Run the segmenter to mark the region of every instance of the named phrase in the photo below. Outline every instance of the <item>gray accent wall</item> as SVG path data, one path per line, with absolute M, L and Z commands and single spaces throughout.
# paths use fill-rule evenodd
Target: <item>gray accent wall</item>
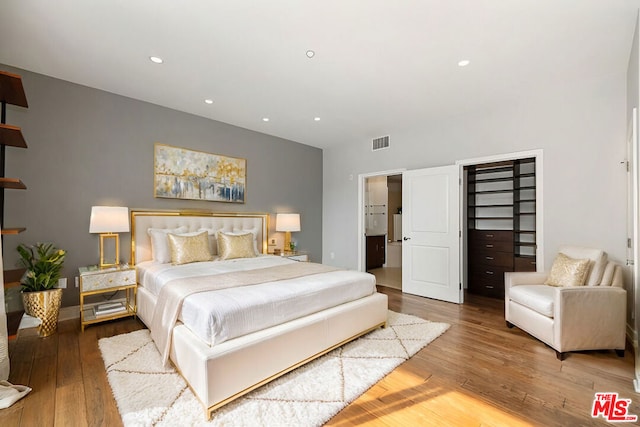
M 29 149 L 7 148 L 6 176 L 21 178 L 28 187 L 27 191 L 5 190 L 5 225 L 10 226 L 25 226 L 28 230 L 16 236 L 4 236 L 4 264 L 6 269 L 15 268 L 17 257 L 15 247 L 20 243 L 51 242 L 69 251 L 63 274 L 69 282 L 63 298 L 63 306 L 79 304 L 79 294 L 73 283 L 78 267 L 97 263 L 99 258 L 99 236 L 89 233 L 90 210 L 93 205 L 127 206 L 131 208 L 170 209 L 192 209 L 234 212 L 265 212 L 273 214 L 269 232 L 281 242 L 281 233 L 275 233 L 275 212 L 297 212 L 301 214 L 301 232 L 292 234 L 299 248 L 308 251 L 313 261 L 320 261 L 322 248 L 322 153 L 320 149 L 125 97 L 0 64 L 0 69 L 21 74 L 29 105 L 28 109 L 8 105 L 7 122 L 21 127 Z M 186 148 L 247 159 L 247 182 L 246 203 L 242 204 L 153 198 L 154 146 L 155 142 Z M 130 234 L 121 234 L 121 258 L 128 263 L 130 252 Z

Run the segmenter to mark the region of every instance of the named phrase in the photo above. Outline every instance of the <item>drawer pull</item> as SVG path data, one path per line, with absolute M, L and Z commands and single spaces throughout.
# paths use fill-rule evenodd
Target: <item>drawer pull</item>
M 489 238 L 493 238 L 494 236 L 494 234 L 486 234 L 486 237 Z
M 494 260 L 494 257 L 486 256 L 485 258 L 488 260 Z
M 492 244 L 486 244 L 485 246 L 488 248 L 492 248 L 495 246 Z
M 494 273 L 493 271 L 487 271 L 484 273 L 491 275 L 495 274 Z
M 486 285 L 485 288 L 489 289 L 493 289 L 495 287 L 491 285 Z
M 112 283 L 113 281 L 113 279 L 109 279 L 109 283 Z

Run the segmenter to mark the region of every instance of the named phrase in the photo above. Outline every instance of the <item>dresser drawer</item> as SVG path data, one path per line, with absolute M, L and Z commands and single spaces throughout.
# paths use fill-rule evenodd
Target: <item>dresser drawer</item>
M 508 230 L 469 230 L 469 240 L 495 241 L 505 241 L 513 243 L 514 235 L 512 231 Z
M 91 274 L 81 274 L 81 292 L 88 292 L 98 290 L 133 285 L 136 283 L 136 278 L 135 269 L 131 269 L 127 270 L 123 270 L 110 272 L 99 272 Z
M 504 284 L 479 280 L 474 282 L 470 282 L 469 292 L 474 294 L 481 295 L 494 298 L 504 298 Z
M 523 272 L 532 271 L 536 271 L 536 262 L 535 258 L 531 257 L 514 257 L 514 271 L 519 271 Z
M 481 264 L 477 265 L 471 265 L 469 271 L 469 281 L 480 281 L 489 283 L 490 282 L 496 284 L 504 284 L 504 273 L 510 270 L 503 267 L 488 265 L 484 265 Z
M 512 252 L 503 252 L 487 250 L 477 250 L 470 253 L 469 261 L 470 265 L 489 265 L 497 267 L 502 267 L 509 271 L 513 270 L 514 263 L 513 259 L 514 259 Z
M 502 252 L 513 252 L 513 241 L 503 240 L 494 240 L 496 241 L 488 240 L 475 240 L 470 242 L 469 247 L 471 251 L 484 250 L 488 250 Z

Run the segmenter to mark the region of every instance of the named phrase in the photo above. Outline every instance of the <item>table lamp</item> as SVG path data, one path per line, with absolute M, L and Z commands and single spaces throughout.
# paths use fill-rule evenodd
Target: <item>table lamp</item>
M 119 232 L 129 232 L 129 215 L 127 207 L 97 206 L 93 206 L 91 211 L 90 226 L 90 233 L 100 233 L 100 268 L 114 266 L 119 264 Z M 105 260 L 104 248 L 106 239 L 114 239 L 115 249 L 115 258 Z
M 285 232 L 284 251 L 291 250 L 291 232 L 296 232 L 300 231 L 300 215 L 295 213 L 291 214 L 277 214 L 276 219 L 276 231 L 281 232 Z

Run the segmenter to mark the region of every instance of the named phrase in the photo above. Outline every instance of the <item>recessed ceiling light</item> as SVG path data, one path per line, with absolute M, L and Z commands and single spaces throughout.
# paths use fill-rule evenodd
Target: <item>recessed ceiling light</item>
M 207 104 L 213 104 L 213 100 L 211 99 L 205 99 L 204 103 L 205 102 Z
M 313 58 L 315 56 L 315 52 L 312 50 L 307 50 L 306 52 L 306 56 L 309 58 Z
M 157 64 L 159 64 L 163 63 L 163 59 L 159 57 L 155 56 L 150 56 L 149 59 L 153 62 Z
M 470 64 L 470 61 L 468 60 L 462 60 L 458 62 L 458 66 L 463 67 L 464 67 Z
M 267 122 L 269 121 L 269 118 L 268 117 L 264 117 L 263 116 L 262 121 Z
M 322 119 L 319 117 L 314 117 L 314 121 L 319 121 Z

